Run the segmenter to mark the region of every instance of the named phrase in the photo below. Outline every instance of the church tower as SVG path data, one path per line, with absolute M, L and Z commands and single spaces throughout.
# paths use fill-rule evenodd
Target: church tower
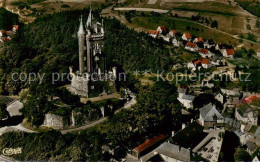
M 82 17 L 82 15 L 80 19 L 80 24 L 78 33 L 78 37 L 79 51 L 79 74 L 82 75 L 83 75 L 83 74 L 85 71 L 85 58 L 84 56 L 86 47 L 85 46 L 85 35 L 86 33 L 84 29 Z

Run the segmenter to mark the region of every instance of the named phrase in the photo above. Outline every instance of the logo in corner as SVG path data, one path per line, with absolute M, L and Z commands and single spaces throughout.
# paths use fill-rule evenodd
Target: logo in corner
M 2 154 L 6 156 L 14 155 L 17 154 L 21 154 L 22 153 L 22 149 L 23 148 L 19 147 L 14 149 L 12 148 L 7 148 L 3 149 Z

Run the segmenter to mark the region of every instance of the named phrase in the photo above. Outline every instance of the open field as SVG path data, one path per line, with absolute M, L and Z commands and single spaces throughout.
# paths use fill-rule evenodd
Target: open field
M 252 33 L 256 36 L 256 40 L 260 42 L 260 28 L 256 28 L 256 22 L 259 18 L 246 11 L 242 7 L 238 6 L 236 2 L 230 2 L 227 0 L 157 0 L 156 3 L 151 3 L 150 1 L 146 1 L 129 5 L 133 8 L 147 8 L 160 9 L 169 10 L 173 15 L 177 14 L 179 18 L 185 18 L 183 19 L 191 18 L 191 16 L 195 16 L 199 14 L 204 17 L 213 20 L 217 20 L 219 26 L 219 30 L 235 35 L 243 34 Z

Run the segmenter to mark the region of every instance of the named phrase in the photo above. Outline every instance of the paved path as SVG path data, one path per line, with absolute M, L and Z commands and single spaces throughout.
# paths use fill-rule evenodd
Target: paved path
M 71 132 L 83 130 L 93 127 L 98 124 L 99 124 L 103 122 L 107 119 L 107 117 L 103 117 L 105 118 L 102 118 L 90 124 L 89 124 L 76 128 L 64 130 L 61 131 L 62 134 L 65 134 Z

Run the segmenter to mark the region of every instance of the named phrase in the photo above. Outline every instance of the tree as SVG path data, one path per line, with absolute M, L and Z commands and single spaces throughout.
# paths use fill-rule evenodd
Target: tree
M 9 114 L 7 110 L 6 109 L 6 105 L 2 103 L 0 103 L 0 120 L 2 120 L 9 117 Z
M 237 161 L 251 161 L 252 160 L 251 157 L 248 152 L 244 149 L 240 147 L 239 146 L 236 150 L 235 154 L 234 155 L 234 160 Z
M 193 107 L 195 108 L 199 108 L 203 107 L 203 106 L 208 104 L 211 103 L 215 103 L 215 99 L 213 95 L 212 94 L 202 93 L 200 95 L 195 97 L 193 103 Z
M 214 28 L 218 28 L 218 23 L 215 19 L 211 24 L 211 27 Z

